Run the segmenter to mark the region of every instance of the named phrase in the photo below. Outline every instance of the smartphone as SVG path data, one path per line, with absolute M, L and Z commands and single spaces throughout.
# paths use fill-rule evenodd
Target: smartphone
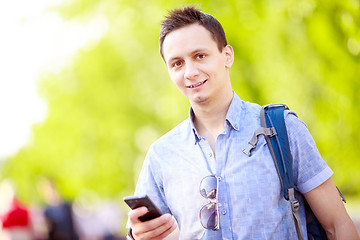
M 131 209 L 136 209 L 136 208 L 144 206 L 148 208 L 148 212 L 144 215 L 139 217 L 139 220 L 143 222 L 156 218 L 162 215 L 162 213 L 151 200 L 147 195 L 143 195 L 145 196 L 134 196 L 124 197 L 124 200 Z

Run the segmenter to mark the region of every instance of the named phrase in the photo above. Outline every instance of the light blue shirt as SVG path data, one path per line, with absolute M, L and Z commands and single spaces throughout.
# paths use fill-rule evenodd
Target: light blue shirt
M 144 161 L 136 188 L 135 195 L 147 194 L 164 213 L 171 213 L 177 220 L 180 231 L 180 239 L 297 239 L 290 203 L 284 199 L 279 178 L 272 158 L 264 137 L 260 135 L 258 144 L 250 157 L 241 152 L 246 147 L 255 130 L 260 127 L 260 105 L 242 101 L 235 93 L 227 114 L 225 124 L 225 131 L 217 137 L 216 146 L 216 159 L 207 140 L 199 135 L 193 125 L 193 112 L 190 108 L 190 117 L 152 144 Z M 333 172 L 322 159 L 310 134 L 305 124 L 299 120 L 294 112 L 286 111 L 285 116 L 291 151 L 294 159 L 293 170 L 296 188 L 300 193 L 305 193 L 317 187 L 331 176 Z M 199 220 L 199 209 L 210 201 L 200 195 L 199 190 L 200 181 L 211 173 L 219 177 L 219 202 L 220 230 L 204 230 Z M 301 205 L 299 212 L 302 224 L 303 232 L 306 239 L 305 215 L 303 204 L 303 197 L 297 193 L 296 197 Z

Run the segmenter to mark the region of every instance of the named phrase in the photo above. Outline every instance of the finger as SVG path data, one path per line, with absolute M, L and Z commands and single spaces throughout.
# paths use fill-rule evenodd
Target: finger
M 140 216 L 142 216 L 148 212 L 148 209 L 145 207 L 138 207 L 140 208 L 133 209 L 129 211 L 128 216 L 130 223 L 130 225 L 132 225 L 136 223 L 141 222 L 139 219 Z
M 166 237 L 172 233 L 177 227 L 177 225 L 176 221 L 172 218 L 172 221 L 169 221 L 168 227 L 169 226 L 165 231 L 156 237 L 158 239 L 162 239 Z
M 133 228 L 133 236 L 140 239 L 161 239 L 165 237 L 171 233 L 177 226 L 176 222 L 170 214 L 165 214 L 160 217 L 146 222 L 142 223 L 142 226 L 137 228 Z
M 171 215 L 170 214 L 166 214 L 154 219 L 147 221 L 143 222 L 138 219 L 138 217 L 142 216 L 146 213 L 148 212 L 147 208 L 143 208 L 143 209 L 138 208 L 133 210 L 132 210 L 128 213 L 131 229 L 132 227 L 132 233 L 136 240 L 137 239 L 149 239 L 149 238 L 160 234 L 156 233 L 154 235 L 152 231 L 156 229 L 162 225 L 166 223 L 171 219 Z
M 172 218 L 170 214 L 165 214 L 157 218 L 143 222 L 140 221 L 133 224 L 132 228 L 133 230 L 133 234 L 137 235 L 141 235 L 146 234 L 153 237 L 154 236 L 159 235 L 159 233 L 154 235 L 153 232 L 157 229 L 161 227 L 163 225 L 168 223 Z

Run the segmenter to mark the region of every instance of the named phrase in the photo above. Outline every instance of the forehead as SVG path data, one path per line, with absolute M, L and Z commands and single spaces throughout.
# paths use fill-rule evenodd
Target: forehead
M 177 29 L 169 33 L 165 38 L 163 44 L 163 52 L 165 60 L 166 61 L 171 58 L 178 57 L 185 54 L 189 53 L 197 49 L 209 49 L 207 50 L 217 49 L 217 45 L 214 39 L 209 31 L 204 27 L 198 24 L 192 24 L 187 26 Z

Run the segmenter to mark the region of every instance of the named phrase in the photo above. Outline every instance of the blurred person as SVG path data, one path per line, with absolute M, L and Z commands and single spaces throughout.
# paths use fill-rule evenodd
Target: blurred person
M 49 178 L 42 178 L 40 182 L 40 190 L 43 194 L 47 205 L 45 206 L 44 215 L 46 220 L 47 226 L 48 240 L 79 240 L 78 235 L 76 230 L 74 226 L 73 217 L 72 204 L 62 199 L 57 190 L 55 186 L 53 181 Z
M 32 228 L 31 219 L 30 219 L 28 207 L 23 203 L 16 197 L 15 188 L 10 180 L 6 180 L 2 181 L 0 188 L 0 217 L 3 236 L 0 237 L 11 240 L 29 240 L 34 239 Z
M 35 239 L 38 240 L 44 240 L 48 239 L 47 233 L 48 233 L 47 223 L 45 217 L 44 212 L 42 207 L 34 204 L 30 204 L 32 205 L 29 205 L 29 215 L 31 220 L 33 233 Z
M 136 187 L 135 195 L 148 195 L 164 214 L 152 220 L 141 222 L 138 218 L 148 212 L 144 206 L 128 212 L 130 229 L 128 239 L 163 239 L 175 230 L 178 224 L 181 239 L 298 239 L 290 205 L 283 197 L 281 185 L 273 160 L 264 138 L 260 135 L 258 144 L 250 157 L 241 151 L 246 148 L 256 129 L 260 128 L 260 105 L 242 101 L 232 89 L 229 72 L 234 60 L 234 50 L 227 42 L 224 31 L 220 23 L 214 17 L 190 5 L 183 8 L 172 10 L 162 23 L 160 35 L 160 51 L 172 81 L 189 101 L 191 106 L 188 118 L 151 145 L 146 156 Z M 354 225 L 346 211 L 331 177 L 333 172 L 323 160 L 305 124 L 291 111 L 284 112 L 291 151 L 294 158 L 295 189 L 303 194 L 294 193 L 300 204 L 299 214 L 301 219 L 303 235 L 306 239 L 306 226 L 304 206 L 304 196 L 324 228 L 329 239 L 360 239 Z M 199 193 L 199 188 L 209 182 L 209 191 L 215 193 L 211 201 Z M 209 213 L 208 217 L 201 214 Z
M 121 234 L 120 230 L 122 215 L 120 209 L 114 201 L 108 200 L 106 201 L 100 198 L 96 193 L 92 191 L 86 190 L 80 195 L 75 199 L 73 208 L 74 210 L 74 221 L 76 226 L 78 230 L 79 238 L 82 240 L 110 240 L 125 239 Z

